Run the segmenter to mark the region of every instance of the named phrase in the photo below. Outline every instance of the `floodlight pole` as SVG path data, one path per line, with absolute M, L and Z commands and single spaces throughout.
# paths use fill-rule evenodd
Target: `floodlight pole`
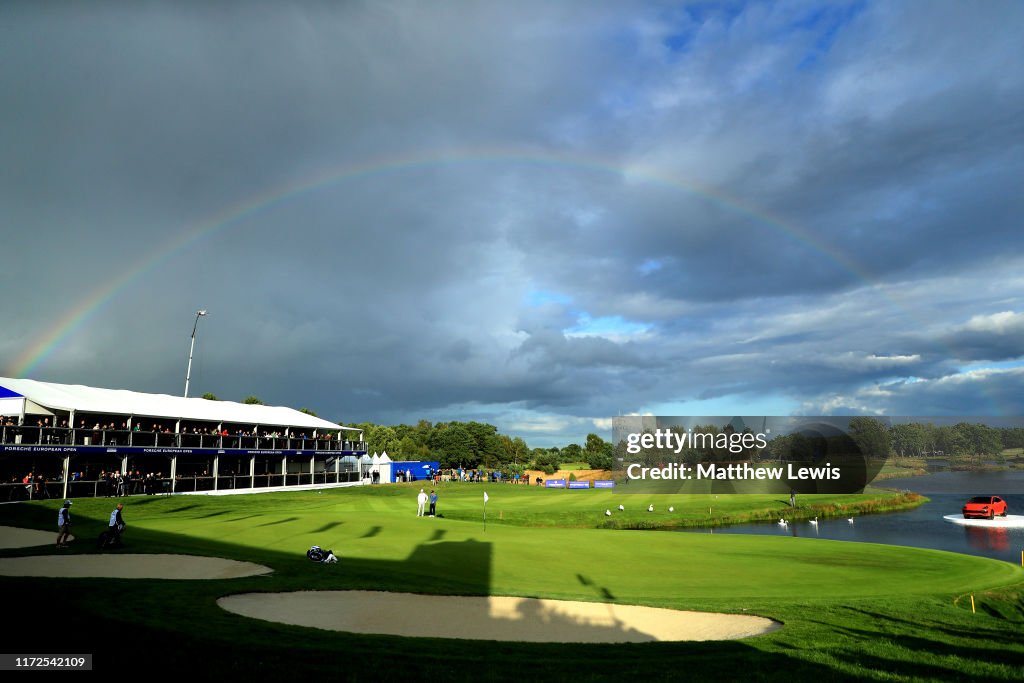
M 192 361 L 197 327 L 198 323 L 200 317 L 207 315 L 207 311 L 204 309 L 197 311 L 192 332 L 190 348 L 185 382 L 184 397 L 187 398 L 188 394 Z

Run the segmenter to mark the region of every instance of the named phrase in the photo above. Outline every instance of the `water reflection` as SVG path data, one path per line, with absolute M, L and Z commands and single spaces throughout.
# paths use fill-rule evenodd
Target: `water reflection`
M 998 552 L 1011 550 L 1011 542 L 1009 530 L 1005 528 L 986 528 L 974 526 L 964 526 L 963 528 L 968 542 L 972 548 L 981 551 L 991 551 Z

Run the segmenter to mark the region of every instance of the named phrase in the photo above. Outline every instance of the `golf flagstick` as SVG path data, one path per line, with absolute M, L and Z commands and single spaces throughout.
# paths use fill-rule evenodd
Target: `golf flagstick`
M 486 530 L 486 506 L 488 499 L 488 494 L 484 491 L 483 497 L 484 503 L 483 511 L 483 515 L 484 533 Z

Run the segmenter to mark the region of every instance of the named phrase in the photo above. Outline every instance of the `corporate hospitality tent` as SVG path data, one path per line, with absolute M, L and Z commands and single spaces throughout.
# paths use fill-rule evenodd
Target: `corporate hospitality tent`
M 379 480 L 382 482 L 393 482 L 392 469 L 392 460 L 385 450 L 380 457 L 379 463 L 380 470 L 379 468 L 380 475 Z

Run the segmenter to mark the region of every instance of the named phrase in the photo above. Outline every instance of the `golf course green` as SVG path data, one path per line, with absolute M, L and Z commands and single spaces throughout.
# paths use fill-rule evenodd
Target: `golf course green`
M 213 678 L 248 674 L 292 680 L 343 672 L 351 680 L 400 679 L 415 671 L 435 679 L 517 679 L 528 663 L 531 677 L 619 680 L 717 676 L 762 679 L 955 679 L 1018 680 L 1024 668 L 1024 571 L 1008 563 L 951 553 L 891 546 L 788 537 L 673 533 L 599 528 L 610 520 L 682 521 L 760 513 L 786 502 L 760 496 L 635 496 L 606 491 L 566 491 L 456 483 L 439 486 L 438 517 L 416 517 L 417 484 L 248 495 L 123 498 L 128 529 L 122 553 L 178 553 L 255 562 L 275 570 L 270 575 L 210 581 L 0 578 L 8 613 L 34 626 L 7 637 L 7 652 L 35 652 L 47 645 L 45 631 L 57 623 L 67 623 L 75 652 L 93 652 L 100 670 L 126 660 L 142 664 L 160 659 L 162 669 Z M 215 604 L 219 597 L 239 593 L 353 589 L 448 595 L 498 595 L 617 603 L 767 616 L 784 624 L 778 631 L 742 641 L 608 645 L 508 643 L 344 634 L 254 620 L 225 612 Z M 92 540 L 105 525 L 113 499 L 78 499 L 73 507 L 77 542 L 64 555 L 97 553 Z M 1 525 L 50 530 L 58 504 L 54 501 L 0 506 Z M 860 502 L 853 496 L 800 500 L 810 510 L 870 501 L 870 491 Z M 314 544 L 334 550 L 341 562 L 325 566 L 307 561 L 304 551 Z M 46 547 L 0 550 L 1 558 L 57 553 Z M 106 638 L 113 631 L 121 644 L 113 653 Z M 158 653 L 183 653 L 167 664 Z M 978 613 L 971 613 L 969 595 L 975 594 Z M 484 490 L 489 493 L 484 527 Z

